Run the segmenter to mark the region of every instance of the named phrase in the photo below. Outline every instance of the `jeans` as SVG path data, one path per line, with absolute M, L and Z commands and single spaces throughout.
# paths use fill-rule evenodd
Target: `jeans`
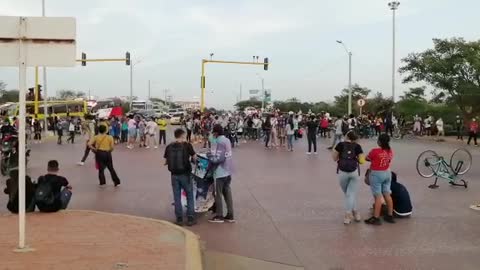
M 235 217 L 234 216 L 233 203 L 231 188 L 230 186 L 231 182 L 231 176 L 226 176 L 228 177 L 218 178 L 216 180 L 216 190 L 215 199 L 216 211 L 216 215 L 220 217 L 223 217 L 223 201 L 224 199 L 227 207 L 227 216 L 231 218 Z
M 288 150 L 293 150 L 293 142 L 294 136 L 293 134 L 291 135 L 287 135 L 287 146 Z
M 341 134 L 335 134 L 333 140 L 332 147 L 334 147 L 339 143 L 342 141 L 343 137 L 343 135 Z
M 121 133 L 121 142 L 123 143 L 127 142 L 128 138 L 128 129 L 124 130 L 122 130 Z
M 185 174 L 186 175 L 171 175 L 171 181 L 174 199 L 175 213 L 176 218 L 183 218 L 183 208 L 181 202 L 181 191 L 184 190 L 186 194 L 187 200 L 187 217 L 194 217 L 195 212 L 194 211 L 194 205 L 193 186 L 192 181 L 189 175 Z
M 113 165 L 113 161 L 111 152 L 103 151 L 98 150 L 96 154 L 96 161 L 98 165 L 99 175 L 99 179 L 100 185 L 104 185 L 106 182 L 105 176 L 104 172 L 106 168 L 108 169 L 111 175 L 113 183 L 116 185 L 120 184 L 120 180 L 115 171 Z
M 81 160 L 81 162 L 85 162 L 88 157 L 89 154 L 91 149 L 88 147 L 88 141 L 87 144 L 85 148 L 84 154 Z
M 74 141 L 75 135 L 75 131 L 70 131 L 69 134 L 69 138 L 67 139 L 67 143 L 70 141 L 73 145 Z
M 391 174 L 390 170 L 382 171 L 376 171 L 372 170 L 369 175 L 370 187 L 373 195 L 376 196 L 380 196 L 386 194 L 391 194 L 391 188 L 390 190 L 391 182 Z
M 192 130 L 188 129 L 187 130 L 187 134 L 186 138 L 187 142 L 191 142 L 191 140 Z
M 463 140 L 463 130 L 459 127 L 458 126 L 456 130 L 457 132 L 457 139 L 464 141 Z
M 265 147 L 268 147 L 270 141 L 271 135 L 271 130 L 265 130 Z
M 317 150 L 317 147 L 316 134 L 312 132 L 313 133 L 308 133 L 307 137 L 308 141 L 308 152 L 310 153 L 312 149 L 311 149 L 313 144 L 313 149 L 316 154 Z
M 59 199 L 61 203 L 61 209 L 65 209 L 67 208 L 72 196 L 72 192 L 68 189 L 67 188 L 63 188 L 59 195 L 60 196 Z
M 162 140 L 163 140 L 163 144 L 167 145 L 166 144 L 166 130 L 160 130 L 159 133 L 159 142 L 160 146 L 162 144 Z
M 345 210 L 350 213 L 357 210 L 356 201 L 359 184 L 359 178 L 358 171 L 351 172 L 347 172 L 339 171 L 339 176 L 340 184 L 341 188 L 345 195 Z
M 469 134 L 469 136 L 467 144 L 469 145 L 472 139 L 472 137 L 476 146 L 477 144 L 477 133 L 475 132 L 470 131 Z

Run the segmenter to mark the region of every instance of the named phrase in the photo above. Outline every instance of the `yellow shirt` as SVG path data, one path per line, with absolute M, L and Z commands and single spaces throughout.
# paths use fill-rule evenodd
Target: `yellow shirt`
M 166 130 L 167 128 L 167 121 L 165 119 L 161 119 L 158 121 L 159 129 L 160 130 Z
M 94 146 L 97 150 L 104 151 L 112 151 L 114 146 L 114 141 L 112 136 L 104 134 L 99 134 L 94 137 L 89 144 L 92 146 Z

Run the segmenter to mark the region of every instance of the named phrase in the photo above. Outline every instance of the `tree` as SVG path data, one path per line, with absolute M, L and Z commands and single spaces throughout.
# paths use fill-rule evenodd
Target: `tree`
M 6 103 L 9 102 L 18 102 L 19 100 L 19 91 L 17 90 L 0 90 L 0 104 Z
M 427 89 L 423 86 L 421 87 L 410 88 L 408 92 L 405 92 L 405 95 L 400 97 L 401 100 L 410 100 L 425 101 L 426 103 L 425 93 L 425 89 Z
M 65 89 L 61 90 L 60 89 L 57 93 L 57 97 L 62 100 L 66 100 L 78 98 L 85 97 L 85 93 L 81 91 L 77 91 Z
M 363 111 L 366 112 L 372 113 L 375 115 L 384 115 L 387 113 L 391 112 L 392 109 L 394 104 L 393 103 L 392 99 L 388 98 L 384 98 L 382 93 L 378 92 L 377 92 L 373 98 L 367 99 L 366 104 L 364 107 Z
M 420 53 L 412 53 L 402 60 L 404 66 L 400 68 L 400 73 L 407 75 L 404 80 L 405 83 L 414 82 L 425 82 L 433 86 L 439 94 L 443 92 L 446 98 L 450 98 L 466 117 L 472 114 L 480 113 L 480 41 L 476 41 L 468 42 L 461 38 L 453 38 L 451 39 L 433 39 L 434 48 Z
M 5 83 L 2 81 L 0 81 L 0 91 L 5 91 L 6 89 L 6 85 L 7 87 L 6 83 Z
M 356 84 L 352 86 L 352 108 L 354 107 L 353 104 L 356 104 L 356 101 L 360 99 L 364 99 L 368 97 L 368 96 L 371 92 L 371 89 L 363 87 L 361 87 L 357 84 Z M 348 102 L 349 90 L 350 89 L 347 88 L 343 89 L 340 95 L 334 97 L 335 101 L 335 105 L 338 109 L 343 110 L 343 114 L 347 113 L 348 106 Z
M 235 104 L 235 107 L 240 111 L 244 111 L 245 108 L 249 107 L 253 107 L 258 109 L 262 107 L 262 102 L 257 100 L 243 100 L 245 101 L 240 101 Z

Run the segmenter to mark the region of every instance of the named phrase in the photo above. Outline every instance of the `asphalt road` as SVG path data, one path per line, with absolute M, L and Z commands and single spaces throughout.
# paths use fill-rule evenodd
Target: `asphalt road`
M 205 217 L 200 217 L 198 225 L 192 228 L 206 244 L 207 249 L 292 265 L 301 266 L 311 270 L 330 269 L 478 269 L 480 264 L 480 213 L 469 209 L 470 204 L 480 199 L 480 166 L 475 166 L 480 158 L 478 148 L 470 147 L 475 165 L 465 177 L 470 183 L 469 188 L 451 187 L 445 182 L 440 182 L 440 189 L 433 190 L 426 187 L 434 180 L 418 177 L 415 167 L 418 154 L 427 149 L 432 149 L 448 157 L 460 145 L 416 140 L 392 142 L 395 153 L 393 168 L 399 175 L 399 181 L 409 189 L 414 206 L 414 216 L 409 220 L 400 220 L 395 224 L 385 224 L 379 227 L 372 227 L 362 223 L 343 226 L 343 194 L 338 184 L 335 165 L 326 149 L 328 142 L 320 138 L 318 155 L 306 156 L 306 141 L 297 141 L 293 153 L 280 149 L 265 150 L 259 142 L 243 144 L 234 150 L 236 172 L 233 178 L 233 190 L 236 224 L 208 224 Z M 106 189 L 99 189 L 93 157 L 82 167 L 76 165 L 83 153 L 83 141 L 73 145 L 57 145 L 50 141 L 43 144 L 32 146 L 32 157 L 29 167 L 29 175 L 36 178 L 46 170 L 46 164 L 49 159 L 60 160 L 61 172 L 72 182 L 74 194 L 70 207 L 76 209 L 87 209 L 130 214 L 168 220 L 173 220 L 172 199 L 169 174 L 163 163 L 163 146 L 159 149 L 139 149 L 129 150 L 120 145 L 114 152 L 114 164 L 123 184 L 115 189 L 112 182 Z M 361 212 L 366 218 L 373 199 L 367 186 L 361 185 L 358 198 Z M 366 152 L 374 146 L 375 140 L 365 140 L 360 142 Z M 0 196 L 0 205 L 6 205 L 7 196 Z M 2 206 L 0 214 L 7 210 Z

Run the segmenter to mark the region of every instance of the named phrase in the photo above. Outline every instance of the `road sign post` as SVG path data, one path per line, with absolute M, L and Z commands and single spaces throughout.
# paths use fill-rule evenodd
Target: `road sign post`
M 24 252 L 30 250 L 25 244 L 25 230 L 26 226 L 25 219 L 25 187 L 26 165 L 26 133 L 25 129 L 26 123 L 26 77 L 27 67 L 43 66 L 66 67 L 75 65 L 75 52 L 76 22 L 74 18 L 62 18 L 58 17 L 54 18 L 42 17 L 18 17 L 0 16 L 0 55 L 0 66 L 17 66 L 19 69 L 19 122 L 18 133 L 19 147 L 18 154 L 19 216 L 19 243 L 16 251 Z
M 363 107 L 366 103 L 367 102 L 363 99 L 359 99 L 358 101 L 357 99 L 357 104 L 359 107 L 359 114 L 361 117 L 362 113 L 362 109 Z

